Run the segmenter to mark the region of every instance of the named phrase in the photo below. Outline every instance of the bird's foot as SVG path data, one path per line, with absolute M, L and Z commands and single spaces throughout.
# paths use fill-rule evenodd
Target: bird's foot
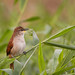
M 25 56 L 27 52 L 25 51 L 23 53 Z

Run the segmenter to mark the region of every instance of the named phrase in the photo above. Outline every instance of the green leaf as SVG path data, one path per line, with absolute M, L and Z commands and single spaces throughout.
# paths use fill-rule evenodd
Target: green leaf
M 26 66 L 29 61 L 35 52 L 37 47 L 36 47 L 32 53 L 27 60 L 23 66 L 20 71 L 20 75 L 22 75 L 22 73 Z
M 23 10 L 24 5 L 26 0 L 19 0 L 20 2 L 20 10 Z
M 29 18 L 20 22 L 20 24 L 24 22 L 29 22 L 36 21 L 40 19 L 40 17 L 36 16 Z
M 39 46 L 38 59 L 39 69 L 41 74 L 45 69 L 44 75 L 47 75 L 45 66 L 45 62 L 43 57 L 42 46 L 41 48 L 41 44 L 40 42 Z
M 38 44 L 39 43 L 39 39 L 34 31 L 33 32 L 33 37 L 34 45 Z
M 5 57 L 7 58 L 4 58 L 4 60 L 0 62 L 0 69 L 5 68 L 5 66 L 9 65 L 11 63 L 16 59 L 14 58 L 9 59 L 9 57 Z
M 56 49 L 54 53 L 52 58 L 50 59 L 48 63 L 48 67 L 50 70 L 50 74 L 52 74 L 55 70 L 58 64 L 58 59 L 60 54 L 62 50 L 58 49 Z
M 17 60 L 15 60 L 14 63 L 14 68 L 13 75 L 19 75 L 20 71 L 22 67 L 22 64 Z
M 53 75 L 59 75 L 73 68 L 75 68 L 75 65 L 72 66 L 68 67 L 67 67 L 59 71 L 52 74 Z
M 75 58 L 72 58 L 71 60 L 67 62 L 64 66 L 61 67 L 63 68 L 59 68 L 61 69 L 57 71 L 52 74 L 53 75 L 59 75 L 65 72 L 65 71 L 72 70 L 70 69 L 75 68 L 75 64 L 73 64 L 73 65 L 69 67 L 65 67 L 67 64 L 68 66 L 68 63 L 73 61 L 74 59 L 75 61 Z
M 16 5 L 17 4 L 19 0 L 14 0 L 14 4 Z
M 55 72 L 56 74 L 58 72 L 60 75 L 59 70 L 61 73 L 61 69 L 62 71 L 65 67 L 75 54 L 75 52 L 73 51 L 68 51 L 66 54 L 66 55 L 58 65 Z
M 0 64 L 4 59 L 5 58 L 0 58 Z
M 10 75 L 19 75 L 20 71 L 22 67 L 22 64 L 17 60 L 15 60 L 14 63 L 14 70 L 13 71 L 10 69 L 2 69 L 0 70 L 4 71 Z
M 72 61 L 73 66 L 75 63 L 75 56 L 73 60 Z
M 41 18 L 37 16 L 33 16 L 35 17 L 32 17 L 28 19 L 24 20 L 24 22 L 28 22 L 35 21 L 40 19 Z
M 70 61 L 75 54 L 75 52 L 73 51 L 68 51 L 66 55 L 63 59 L 58 65 L 56 69 L 56 71 L 68 62 Z
M 7 74 L 12 75 L 12 69 L 1 69 L 1 70 L 6 72 Z
M 63 35 L 71 30 L 75 28 L 75 24 L 74 26 L 70 26 L 66 28 L 63 29 L 54 35 L 43 41 L 43 42 L 46 41 L 53 39 L 54 39 Z
M 62 60 L 63 58 L 63 49 L 59 56 L 58 61 L 59 59 L 59 64 Z

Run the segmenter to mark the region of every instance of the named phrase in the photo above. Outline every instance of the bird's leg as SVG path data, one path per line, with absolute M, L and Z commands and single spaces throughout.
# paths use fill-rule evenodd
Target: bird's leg
M 23 53 L 25 56 L 27 52 L 25 51 L 23 51 Z

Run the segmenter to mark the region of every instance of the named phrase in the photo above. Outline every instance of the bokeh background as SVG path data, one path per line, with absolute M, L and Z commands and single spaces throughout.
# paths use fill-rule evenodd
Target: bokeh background
M 75 25 L 75 0 L 28 0 L 27 4 L 24 10 L 24 12 L 21 16 L 20 19 L 17 17 L 19 17 L 21 13 L 21 9 L 20 2 L 22 0 L 18 0 L 20 1 L 14 4 L 14 1 L 17 1 L 15 0 L 0 0 L 0 59 L 6 57 L 6 47 L 15 27 L 19 25 L 17 24 L 18 18 L 19 20 L 20 21 L 25 20 L 32 17 L 36 16 L 40 18 L 40 19 L 33 21 L 27 22 L 23 22 L 20 26 L 27 27 L 34 30 L 36 33 L 40 41 L 41 41 L 56 33 L 62 29 L 69 26 Z M 51 65 L 53 62 L 52 58 L 53 59 L 57 59 L 58 61 L 58 56 L 63 49 L 58 48 L 50 46 L 42 46 L 43 53 L 47 68 L 49 69 L 49 68 L 53 67 L 53 68 L 57 66 L 52 67 Z M 25 70 L 24 73 L 24 74 L 29 75 L 37 75 L 39 74 L 38 63 L 38 59 L 37 61 L 38 55 L 38 50 L 37 50 L 27 65 Z M 75 38 L 75 30 L 71 30 L 71 31 L 61 37 L 58 38 L 50 41 L 51 42 L 62 44 L 73 45 L 75 44 L 74 40 Z M 31 38 L 30 40 L 31 36 L 27 35 L 27 39 L 26 37 L 28 43 L 27 48 L 30 48 L 32 43 Z M 20 60 L 23 64 L 27 58 L 28 58 L 29 54 L 26 55 L 28 56 L 23 56 Z M 68 50 L 64 50 L 64 57 L 65 55 L 67 51 Z M 57 62 L 55 62 L 55 64 L 56 66 Z M 49 71 L 51 72 L 52 71 L 53 73 L 53 70 Z

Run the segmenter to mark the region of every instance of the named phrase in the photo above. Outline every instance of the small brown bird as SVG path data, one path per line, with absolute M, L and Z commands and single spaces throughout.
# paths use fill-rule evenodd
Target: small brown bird
M 26 46 L 26 44 L 24 38 L 24 33 L 29 29 L 24 29 L 23 27 L 19 26 L 20 27 L 16 27 L 10 40 L 8 44 L 6 52 L 8 54 L 6 55 L 10 57 L 8 58 L 12 58 L 19 55 L 23 53 Z M 14 63 L 11 63 L 10 66 L 11 69 L 14 69 Z

